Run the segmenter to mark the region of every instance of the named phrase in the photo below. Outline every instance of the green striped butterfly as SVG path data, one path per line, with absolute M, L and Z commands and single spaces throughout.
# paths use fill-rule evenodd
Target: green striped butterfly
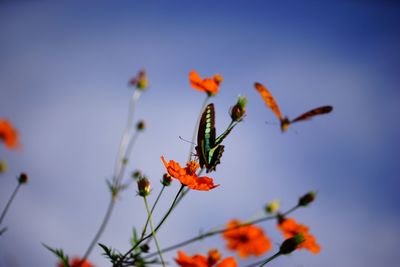
M 216 139 L 215 120 L 215 116 L 214 103 L 209 103 L 202 114 L 198 130 L 196 151 L 199 159 L 199 163 L 201 168 L 205 166 L 207 173 L 216 170 L 216 166 L 220 163 L 220 160 L 224 151 L 224 146 L 221 144 L 224 139 L 230 132 L 236 124 L 230 125 L 226 131 L 218 137 Z

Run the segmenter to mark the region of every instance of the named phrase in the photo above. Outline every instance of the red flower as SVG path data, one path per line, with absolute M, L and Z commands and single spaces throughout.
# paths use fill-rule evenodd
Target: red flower
M 238 220 L 231 220 L 227 225 L 228 230 L 223 233 L 223 237 L 227 242 L 227 247 L 228 249 L 237 251 L 240 257 L 245 258 L 251 255 L 260 256 L 271 249 L 272 245 L 270 241 L 261 228 L 257 226 L 253 225 L 248 225 L 239 227 L 242 223 Z
M 199 177 L 196 175 L 196 171 L 199 167 L 198 163 L 194 161 L 191 161 L 187 163 L 185 168 L 180 167 L 179 163 L 171 160 L 167 163 L 162 155 L 161 159 L 166 167 L 168 173 L 173 177 L 177 179 L 183 184 L 194 190 L 207 191 L 216 187 L 220 185 L 214 185 L 213 179 L 205 176 Z
M 20 147 L 19 140 L 18 132 L 17 131 L 8 120 L 0 118 L 0 140 L 4 142 L 5 146 L 10 149 L 17 149 Z
M 298 245 L 298 248 L 302 248 L 307 249 L 313 253 L 315 254 L 319 252 L 320 250 L 320 246 L 316 243 L 316 239 L 313 235 L 309 234 L 309 229 L 306 225 L 298 224 L 295 220 L 291 218 L 286 218 L 288 219 L 283 219 L 279 221 L 278 225 L 278 229 L 282 232 L 285 238 L 289 238 L 293 237 L 297 234 L 302 234 L 304 238 L 304 241 Z
M 85 260 L 81 263 L 82 258 L 76 257 L 72 259 L 71 259 L 69 264 L 70 264 L 71 267 L 94 267 L 93 263 L 92 265 L 88 260 Z M 65 266 L 61 261 L 58 265 L 58 267 L 65 267 Z
M 195 256 L 189 256 L 184 253 L 185 252 L 179 251 L 178 252 L 178 256 L 175 260 L 180 267 L 237 267 L 237 263 L 233 257 L 229 257 L 222 260 L 221 259 L 221 255 L 219 251 L 217 250 L 210 250 L 207 257 L 203 255 L 199 254 L 193 255 Z
M 209 96 L 212 96 L 218 93 L 219 88 L 219 84 L 221 83 L 223 79 L 220 75 L 216 74 L 213 78 L 208 78 L 202 79 L 198 74 L 196 71 L 192 70 L 189 75 L 189 78 L 191 85 L 193 88 L 202 92 L 206 92 Z

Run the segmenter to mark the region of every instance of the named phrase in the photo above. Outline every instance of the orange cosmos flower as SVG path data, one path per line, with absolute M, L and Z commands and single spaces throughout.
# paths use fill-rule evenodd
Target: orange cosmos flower
M 319 252 L 320 250 L 320 246 L 316 243 L 316 239 L 313 235 L 309 234 L 309 229 L 306 225 L 298 224 L 295 220 L 291 218 L 286 218 L 288 219 L 281 219 L 278 224 L 278 228 L 283 234 L 284 238 L 289 238 L 293 237 L 297 234 L 302 234 L 304 238 L 304 242 L 300 243 L 297 248 L 302 248 L 307 249 L 313 253 L 315 254 Z
M 189 78 L 191 85 L 193 88 L 202 92 L 206 92 L 209 96 L 212 96 L 218 93 L 219 85 L 222 81 L 223 79 L 220 75 L 216 74 L 213 78 L 208 78 L 202 79 L 198 74 L 196 71 L 192 70 L 189 75 Z
M 227 225 L 228 230 L 223 233 L 223 237 L 227 242 L 227 248 L 231 250 L 236 250 L 240 257 L 245 258 L 251 255 L 260 256 L 271 249 L 272 245 L 270 241 L 261 228 L 257 226 L 253 225 L 248 225 L 240 227 L 238 226 L 242 224 L 239 220 L 231 220 Z
M 229 257 L 222 260 L 221 259 L 222 256 L 218 250 L 210 250 L 207 257 L 203 255 L 199 254 L 197 254 L 193 256 L 189 256 L 184 253 L 185 252 L 179 251 L 178 252 L 178 256 L 175 260 L 180 267 L 237 267 L 237 263 L 233 257 Z
M 214 184 L 212 179 L 206 176 L 200 177 L 196 176 L 196 171 L 199 167 L 198 163 L 194 161 L 191 161 L 187 163 L 185 168 L 180 167 L 179 163 L 172 160 L 166 162 L 163 156 L 161 158 L 169 174 L 173 177 L 177 179 L 183 184 L 194 190 L 207 191 L 216 187 L 219 186 Z
M 81 261 L 82 259 L 78 257 L 74 257 L 76 258 L 71 259 L 69 265 L 70 263 L 70 267 L 94 267 L 88 260 L 84 260 L 81 264 Z M 58 265 L 58 267 L 63 267 L 65 266 L 61 261 Z
M 0 118 L 0 140 L 4 142 L 5 146 L 10 149 L 18 149 L 20 145 L 19 142 L 19 138 L 17 130 L 16 130 L 8 120 Z

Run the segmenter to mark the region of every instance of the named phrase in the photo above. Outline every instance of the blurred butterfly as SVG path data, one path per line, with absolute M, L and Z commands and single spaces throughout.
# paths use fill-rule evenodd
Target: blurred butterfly
M 279 118 L 280 122 L 281 131 L 285 133 L 291 124 L 297 122 L 301 121 L 308 120 L 315 116 L 329 113 L 333 110 L 333 106 L 322 106 L 308 111 L 292 120 L 287 117 L 283 117 L 278 106 L 271 93 L 267 89 L 267 88 L 260 83 L 256 82 L 254 85 L 256 90 L 259 92 L 265 103 L 275 114 Z
M 215 171 L 217 166 L 220 162 L 221 157 L 225 147 L 221 144 L 225 137 L 229 134 L 233 127 L 229 127 L 223 134 L 216 138 L 215 120 L 215 116 L 214 103 L 209 103 L 202 114 L 198 130 L 196 151 L 199 159 L 199 163 L 201 168 L 205 167 L 207 172 Z

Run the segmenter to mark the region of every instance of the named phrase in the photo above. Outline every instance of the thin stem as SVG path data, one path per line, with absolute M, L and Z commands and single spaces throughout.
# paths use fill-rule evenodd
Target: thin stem
M 146 208 L 147 211 L 150 224 L 151 233 L 156 245 L 157 250 L 160 257 L 161 262 L 162 266 L 166 267 L 165 266 L 165 265 L 161 250 L 156 237 L 156 233 L 155 233 L 152 221 L 152 215 L 148 204 L 147 199 L 144 195 L 144 200 Z
M 155 233 L 158 233 L 157 232 L 166 219 L 172 211 L 177 202 L 178 199 L 184 187 L 182 184 L 174 199 L 169 209 L 157 226 L 154 230 Z M 122 256 L 116 264 L 115 266 L 120 266 L 120 265 L 127 256 L 133 251 L 143 242 L 152 236 L 151 233 L 140 240 L 130 249 L 123 255 Z
M 135 132 L 131 138 L 130 139 L 126 149 L 125 152 L 124 156 L 121 162 L 121 166 L 119 170 L 119 173 L 115 175 L 116 179 L 112 182 L 116 183 L 113 185 L 117 188 L 120 188 L 121 181 L 124 176 L 127 164 L 129 160 L 129 156 L 138 137 L 139 133 L 139 131 L 135 131 Z
M 199 125 L 202 114 L 203 111 L 210 97 L 208 94 L 204 101 L 201 108 L 200 113 L 197 119 L 194 129 L 193 133 L 192 140 L 190 147 L 188 159 L 189 162 L 191 159 L 192 153 L 195 141 L 197 134 L 198 125 Z
M 81 261 L 80 265 L 87 259 L 94 247 L 98 241 L 104 230 L 111 216 L 113 209 L 115 205 L 115 198 L 113 197 L 111 197 L 107 210 L 99 229 L 98 230 L 96 234 L 86 251 Z
M 293 212 L 297 209 L 301 207 L 300 205 L 297 205 L 287 211 L 281 214 L 281 216 L 283 216 L 284 217 Z
M 12 194 L 5 207 L 0 217 L 0 226 L 8 210 L 16 195 L 21 185 L 21 184 L 19 181 L 18 183 Z M 5 230 L 1 232 L 1 235 L 4 231 L 5 232 Z
M 256 262 L 246 266 L 244 267 L 253 267 L 258 266 L 260 267 L 265 265 L 273 260 L 279 256 L 282 255 L 280 251 L 278 252 L 277 253 L 273 255 L 268 258 L 261 261 Z
M 165 185 L 163 185 L 153 205 L 147 219 L 142 231 L 141 238 L 139 239 L 143 239 L 144 235 L 145 236 L 147 228 L 150 218 L 151 214 L 152 215 L 155 208 L 165 188 Z
M 120 184 L 124 174 L 128 157 L 130 153 L 137 138 L 138 132 L 137 132 L 132 136 L 131 134 L 133 123 L 134 112 L 137 100 L 138 100 L 141 94 L 141 90 L 135 90 L 132 95 L 131 100 L 129 105 L 128 116 L 126 126 L 120 143 L 114 168 L 114 173 L 112 183 L 112 185 L 117 192 L 111 192 L 111 197 L 106 213 L 98 230 L 86 251 L 79 265 L 80 267 L 84 261 L 88 258 L 98 240 L 99 240 L 107 225 L 112 213 L 118 193 L 120 189 Z
M 157 232 L 159 228 L 160 228 L 172 211 L 175 207 L 177 203 L 177 201 L 185 186 L 185 185 L 182 184 L 172 203 L 169 209 L 163 217 L 161 221 L 160 221 L 155 229 L 156 233 Z
M 275 214 L 277 215 L 270 215 L 244 223 L 238 225 L 234 227 L 225 228 L 211 231 L 208 232 L 189 239 L 168 247 L 161 250 L 164 253 L 187 245 L 214 235 L 219 234 L 236 229 L 246 226 L 259 223 L 270 220 L 275 219 L 276 219 L 281 215 Z M 283 213 L 285 216 L 294 211 L 300 206 L 297 205 L 284 213 Z M 151 253 L 147 255 L 143 258 L 148 258 L 154 256 L 155 254 L 156 253 Z
M 114 168 L 114 175 L 113 179 L 114 183 L 118 184 L 118 180 L 117 176 L 120 172 L 121 167 L 122 169 L 123 161 L 124 159 L 127 151 L 128 145 L 130 141 L 131 135 L 130 133 L 133 126 L 133 120 L 136 103 L 140 96 L 142 91 L 140 90 L 134 90 L 134 92 L 132 95 L 129 107 L 126 125 L 123 135 L 121 139 L 117 156 Z

